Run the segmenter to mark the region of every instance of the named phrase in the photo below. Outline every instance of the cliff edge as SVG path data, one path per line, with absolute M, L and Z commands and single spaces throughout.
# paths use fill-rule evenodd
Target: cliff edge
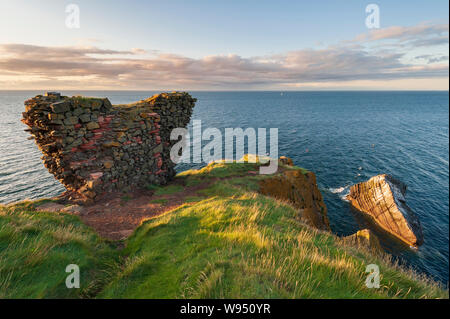
M 272 196 L 278 199 L 285 200 L 289 202 L 299 210 L 299 218 L 307 224 L 315 228 L 327 231 L 331 231 L 327 214 L 327 208 L 317 185 L 315 173 L 299 169 L 291 169 L 289 170 L 284 170 L 278 175 L 260 180 L 260 192 L 265 195 Z
M 359 247 L 366 244 L 367 232 L 362 232 L 346 240 L 308 225 L 300 214 L 299 205 L 291 200 L 263 195 L 259 184 L 276 176 L 258 175 L 258 163 L 232 163 L 214 162 L 201 169 L 182 172 L 166 185 L 150 185 L 144 193 L 126 193 L 109 201 L 86 207 L 82 215 L 57 211 L 51 213 L 44 210 L 51 201 L 24 202 L 0 207 L 0 246 L 7 248 L 0 252 L 2 263 L 0 270 L 0 298 L 330 298 L 448 298 L 448 292 L 436 284 L 390 263 L 380 255 Z M 79 289 L 66 289 L 66 268 L 68 263 L 76 263 L 82 270 Z M 281 165 L 278 174 L 281 179 L 298 170 L 302 185 L 315 188 L 308 171 L 295 166 Z M 375 263 L 380 266 L 380 288 L 374 289 L 366 287 L 366 266 Z M 115 233 L 107 231 L 110 225 L 132 227 L 128 233 L 118 228 Z M 316 201 L 311 207 L 320 207 L 320 201 Z M 306 190 L 297 193 L 306 195 Z

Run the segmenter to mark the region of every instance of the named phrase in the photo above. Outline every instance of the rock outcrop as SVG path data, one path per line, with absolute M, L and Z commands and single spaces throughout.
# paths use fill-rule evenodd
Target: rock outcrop
M 126 105 L 112 105 L 107 98 L 66 97 L 54 92 L 49 92 L 45 96 L 39 95 L 25 102 L 26 110 L 23 114 L 23 122 L 30 127 L 27 131 L 31 133 L 43 155 L 42 159 L 47 168 L 66 188 L 71 198 L 88 202 L 107 192 L 135 187 L 144 187 L 150 184 L 164 184 L 175 175 L 174 164 L 170 159 L 170 147 L 177 141 L 170 141 L 170 133 L 173 128 L 186 126 L 189 122 L 195 100 L 187 93 L 176 92 L 158 94 L 145 100 Z
M 390 176 L 385 174 L 372 177 L 368 181 L 354 185 L 350 189 L 350 193 L 347 198 L 355 208 L 367 214 L 382 228 L 399 239 L 411 246 L 417 246 L 423 244 L 423 236 L 421 226 L 417 217 L 407 205 L 405 201 L 406 185 Z
M 381 246 L 378 238 L 371 230 L 367 229 L 363 229 L 356 232 L 356 233 L 349 236 L 344 237 L 343 240 L 346 244 L 347 243 L 354 245 L 358 247 L 365 247 L 375 253 L 379 253 L 383 252 L 383 250 Z
M 293 160 L 290 158 L 285 156 L 281 156 L 280 158 L 279 156 L 279 162 L 284 165 L 291 166 L 293 166 Z
M 310 226 L 323 230 L 330 231 L 329 221 L 327 215 L 327 209 L 317 185 L 315 173 L 298 169 L 287 169 L 280 174 L 275 176 L 266 178 L 260 181 L 260 192 L 265 195 L 271 196 L 279 199 L 286 200 L 299 209 L 299 215 L 300 219 Z

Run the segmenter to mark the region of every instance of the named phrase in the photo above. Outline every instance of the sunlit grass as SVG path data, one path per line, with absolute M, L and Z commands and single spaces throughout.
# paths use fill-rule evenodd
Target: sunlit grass
M 184 189 L 182 185 L 197 185 L 207 180 L 206 188 L 199 189 L 196 196 L 187 196 L 184 204 L 159 216 L 145 221 L 126 242 L 123 250 L 114 249 L 114 243 L 103 242 L 89 227 L 82 224 L 78 218 L 69 214 L 37 212 L 32 208 L 42 202 L 26 202 L 11 206 L 0 206 L 0 298 L 77 298 L 81 297 L 114 298 L 448 298 L 448 292 L 432 281 L 392 262 L 388 255 L 373 255 L 369 250 L 355 247 L 332 234 L 311 228 L 299 220 L 297 210 L 287 202 L 258 194 L 258 183 L 264 176 L 249 174 L 258 167 L 250 163 L 213 163 L 198 171 L 188 171 L 178 175 L 175 184 L 164 186 L 150 186 L 154 193 L 162 196 L 174 194 Z M 79 264 L 81 271 L 81 289 L 66 289 L 65 284 L 65 267 L 72 263 Z M 381 275 L 381 288 L 371 290 L 365 286 L 367 264 L 379 264 Z M 165 204 L 165 198 L 153 198 L 152 203 Z
M 33 206 L 42 202 L 36 203 L 26 202 L 16 205 L 0 206 L 0 298 L 75 298 L 94 294 L 89 288 L 102 277 L 114 255 L 112 250 L 107 244 L 102 242 L 94 232 L 80 222 L 78 218 L 67 214 L 38 212 L 34 211 Z M 82 272 L 81 281 L 81 289 L 68 289 L 65 285 L 65 279 L 68 275 L 65 271 L 67 264 L 78 264 Z
M 448 293 L 432 282 L 394 264 L 385 256 L 375 256 L 364 250 L 349 246 L 330 233 L 318 231 L 303 224 L 298 220 L 296 209 L 287 203 L 258 194 L 242 180 L 233 179 L 216 181 L 200 193 L 208 198 L 182 206 L 159 217 L 146 221 L 129 240 L 124 253 L 131 258 L 120 276 L 104 289 L 98 297 L 153 298 L 447 298 Z M 365 286 L 366 264 L 377 263 L 382 272 L 381 289 L 370 289 Z M 231 170 L 219 163 L 216 168 L 220 170 L 219 176 L 228 176 L 244 170 L 243 166 L 234 166 Z M 196 178 L 197 172 L 182 173 L 189 178 Z

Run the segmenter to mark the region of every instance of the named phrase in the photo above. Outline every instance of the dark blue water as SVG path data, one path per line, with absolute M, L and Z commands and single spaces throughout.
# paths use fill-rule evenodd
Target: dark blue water
M 342 198 L 348 191 L 348 186 L 381 173 L 388 173 L 408 184 L 407 202 L 420 218 L 424 230 L 425 242 L 417 251 L 413 251 L 374 228 L 381 238 L 383 246 L 404 263 L 448 285 L 449 229 L 449 92 L 282 92 L 193 92 L 192 95 L 198 99 L 192 119 L 202 119 L 202 128 L 215 127 L 222 131 L 225 127 L 279 128 L 279 154 L 291 157 L 297 165 L 302 166 L 315 172 L 327 206 L 332 229 L 338 235 L 348 235 L 363 227 L 374 227 L 368 221 L 350 207 Z M 55 195 L 62 191 L 62 187 L 45 169 L 39 159 L 40 154 L 33 141 L 29 141 L 20 120 L 24 100 L 41 92 L 0 92 L 0 147 L 2 154 L 0 161 L 0 203 Z M 155 92 L 88 92 L 62 91 L 66 95 L 108 96 L 112 103 L 127 103 L 148 97 Z M 200 166 L 182 164 L 178 170 Z

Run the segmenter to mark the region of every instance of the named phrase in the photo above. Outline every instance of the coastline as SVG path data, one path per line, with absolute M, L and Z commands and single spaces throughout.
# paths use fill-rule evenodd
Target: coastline
M 220 116 L 226 110 L 231 113 L 220 122 L 223 127 L 244 126 L 249 125 L 257 127 L 263 121 L 270 110 L 275 107 L 287 115 L 270 118 L 275 126 L 284 125 L 281 133 L 283 153 L 293 158 L 295 162 L 317 173 L 318 184 L 323 195 L 332 228 L 341 237 L 351 235 L 359 229 L 372 227 L 351 211 L 349 203 L 341 201 L 340 195 L 326 191 L 330 188 L 357 183 L 381 172 L 390 172 L 409 185 L 408 201 L 423 221 L 427 240 L 417 253 L 412 253 L 403 247 L 391 246 L 392 239 L 384 234 L 377 234 L 380 238 L 383 248 L 388 250 L 404 267 L 413 267 L 419 272 L 432 276 L 444 284 L 448 282 L 445 269 L 448 262 L 445 253 L 446 242 L 438 235 L 445 232 L 445 224 L 439 223 L 434 226 L 433 221 L 445 212 L 445 205 L 441 205 L 447 186 L 434 178 L 433 171 L 440 170 L 435 159 L 444 158 L 433 150 L 434 145 L 440 145 L 440 137 L 446 138 L 445 134 L 435 135 L 434 131 L 427 133 L 435 137 L 435 143 L 427 143 L 428 154 L 439 157 L 426 158 L 409 150 L 404 147 L 424 138 L 409 137 L 408 131 L 397 131 L 395 125 L 391 127 L 390 131 L 396 139 L 403 138 L 402 152 L 394 155 L 389 152 L 389 141 L 374 139 L 375 148 L 371 148 L 372 141 L 365 143 L 361 137 L 374 125 L 362 126 L 356 121 L 346 122 L 342 104 L 351 103 L 362 112 L 361 117 L 372 109 L 360 109 L 359 106 L 373 99 L 379 105 L 390 103 L 395 96 L 400 96 L 411 105 L 406 109 L 400 105 L 392 105 L 390 114 L 403 114 L 409 112 L 423 114 L 423 110 L 414 108 L 414 102 L 427 100 L 426 109 L 433 113 L 432 118 L 445 119 L 448 111 L 440 110 L 437 106 L 447 99 L 447 93 L 419 94 L 420 93 L 377 96 L 368 93 L 356 95 L 363 100 L 353 99 L 355 94 L 334 92 L 330 94 L 285 94 L 281 97 L 279 92 L 253 93 L 224 93 L 218 93 L 198 94 L 199 102 L 194 111 L 194 116 L 200 116 L 206 125 L 218 125 L 213 119 Z M 19 121 L 23 101 L 34 94 L 3 99 L 4 112 L 5 116 L 2 121 L 3 137 L 1 146 L 9 156 L 3 157 L 3 164 L 6 169 L 0 177 L 0 183 L 3 187 L 2 198 L 47 198 L 60 193 L 61 185 L 45 169 L 39 161 L 40 153 L 33 141 L 26 141 L 28 135 L 22 132 L 23 126 Z M 331 110 L 323 107 L 332 95 L 334 108 L 339 109 L 341 115 L 332 121 L 329 129 L 324 128 L 312 115 L 320 113 L 323 121 Z M 142 92 L 142 95 L 124 95 L 118 92 L 111 101 L 120 104 L 148 97 L 149 92 Z M 252 120 L 248 119 L 253 103 L 257 103 L 263 112 Z M 345 123 L 342 133 L 336 135 L 333 123 Z M 417 132 L 423 132 L 423 125 L 414 121 L 415 116 L 407 116 L 412 119 Z M 306 130 L 291 130 L 293 121 L 301 124 Z M 179 165 L 177 172 L 183 171 L 200 165 Z M 386 125 L 397 123 L 382 115 L 379 119 Z M 355 134 L 356 139 L 351 142 L 343 136 L 345 132 Z M 396 168 L 390 158 L 398 159 L 406 164 Z M 309 101 L 311 107 L 299 107 L 294 104 Z M 430 195 L 427 201 L 421 201 L 423 191 Z M 262 104 L 266 99 L 272 105 L 269 110 Z M 338 152 L 329 146 L 330 139 L 336 145 Z M 321 132 L 315 131 L 313 127 L 321 127 Z M 234 113 L 240 114 L 239 118 L 230 116 Z M 447 127 L 445 121 L 438 127 Z M 413 164 L 409 159 L 416 159 Z M 95 96 L 105 96 L 99 93 Z
M 186 171 L 178 175 L 172 184 L 151 189 L 154 195 L 153 204 L 170 207 L 170 200 L 183 189 L 174 185 L 197 187 L 195 192 L 183 197 L 183 202 L 168 210 L 143 222 L 125 238 L 105 241 L 80 222 L 84 217 L 68 213 L 37 211 L 39 205 L 45 205 L 48 201 L 21 203 L 1 207 L 2 230 L 16 233 L 11 239 L 18 238 L 25 232 L 36 238 L 22 248 L 31 249 L 44 241 L 49 248 L 39 256 L 25 255 L 9 264 L 14 277 L 33 259 L 34 271 L 38 271 L 54 258 L 54 253 L 59 250 L 77 251 L 84 261 L 87 248 L 97 257 L 88 259 L 84 266 L 90 269 L 89 285 L 74 295 L 70 292 L 71 298 L 289 298 L 388 298 L 394 296 L 398 298 L 448 298 L 448 292 L 431 280 L 392 263 L 388 255 L 375 253 L 371 249 L 340 238 L 327 231 L 319 230 L 306 224 L 299 215 L 298 207 L 288 201 L 260 194 L 258 190 L 263 176 L 253 174 L 256 164 L 244 163 L 213 163 L 202 169 Z M 69 297 L 66 295 L 52 295 L 54 291 L 31 285 L 28 295 L 23 295 L 19 287 L 10 282 L 8 286 L 17 288 L 12 290 L 1 290 L 3 297 Z M 365 264 L 380 264 L 383 290 L 365 288 Z M 157 272 L 145 273 L 140 265 L 152 265 Z M 300 168 L 283 166 L 287 171 L 296 171 Z M 77 242 L 84 242 L 82 251 L 78 251 Z M 134 200 L 122 198 L 125 204 Z M 179 281 L 187 274 L 184 284 Z M 54 226 L 46 226 L 52 219 Z M 144 289 L 148 285 L 154 287 L 150 290 Z M 90 212 L 95 216 L 102 212 Z

